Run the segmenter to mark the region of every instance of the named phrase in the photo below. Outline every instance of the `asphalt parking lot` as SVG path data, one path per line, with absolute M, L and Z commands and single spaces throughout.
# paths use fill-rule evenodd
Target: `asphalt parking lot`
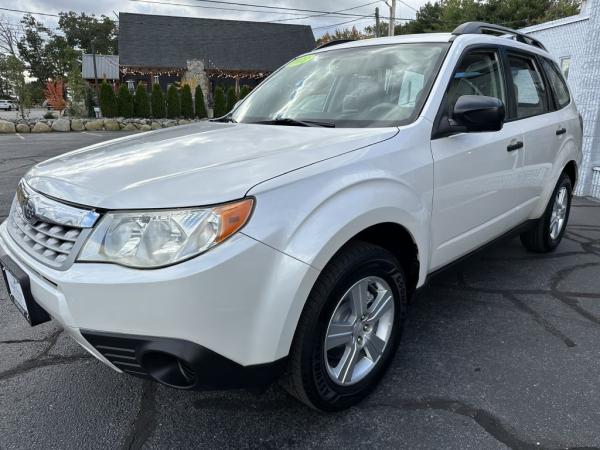
M 533 255 L 522 250 L 517 238 L 500 243 L 437 277 L 419 293 L 412 306 L 399 353 L 380 387 L 365 402 L 345 412 L 325 415 L 305 408 L 275 386 L 260 395 L 243 391 L 213 392 L 182 392 L 116 373 L 89 356 L 51 322 L 31 329 L 0 287 L 0 449 L 25 448 L 302 448 L 313 447 L 334 448 L 531 449 L 600 448 L 600 203 L 576 198 L 565 240 L 553 255 Z M 12 136 L 0 136 L 0 218 L 6 216 L 18 180 L 31 165 L 65 151 L 124 134 L 103 132 Z

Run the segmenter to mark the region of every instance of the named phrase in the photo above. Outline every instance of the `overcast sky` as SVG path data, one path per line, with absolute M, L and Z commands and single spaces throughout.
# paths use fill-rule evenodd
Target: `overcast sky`
M 360 29 L 374 22 L 373 19 L 350 16 L 330 16 L 302 18 L 316 13 L 255 8 L 189 0 L 149 0 L 145 2 L 129 0 L 101 0 L 97 1 L 79 0 L 21 0 L 17 2 L 0 0 L 0 7 L 47 13 L 56 13 L 70 10 L 87 13 L 104 14 L 115 18 L 119 11 L 126 12 L 243 20 L 274 21 L 286 19 L 283 23 L 307 24 L 313 26 L 315 36 L 318 37 L 327 31 L 331 32 L 338 28 L 346 28 L 355 25 Z M 313 10 L 329 12 L 362 6 L 343 13 L 361 15 L 374 14 L 375 7 L 379 7 L 381 17 L 389 16 L 389 10 L 384 1 L 354 0 L 281 0 L 277 1 L 259 0 L 222 0 L 226 2 L 232 2 Z M 416 10 L 428 0 L 404 0 L 397 2 L 396 18 L 414 18 Z M 17 23 L 23 14 L 0 11 L 0 15 L 5 14 L 13 23 Z M 56 24 L 56 18 L 41 16 L 35 16 L 46 24 Z M 196 7 L 158 4 L 154 2 L 188 5 L 195 5 Z M 247 11 L 212 9 L 213 8 L 234 8 Z M 341 23 L 356 20 L 346 24 Z

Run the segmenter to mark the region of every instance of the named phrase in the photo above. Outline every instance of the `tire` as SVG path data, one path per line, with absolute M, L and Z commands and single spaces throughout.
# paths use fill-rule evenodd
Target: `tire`
M 563 172 L 553 192 L 548 205 L 543 216 L 537 220 L 534 226 L 529 230 L 520 235 L 521 242 L 527 250 L 538 253 L 548 253 L 553 251 L 557 248 L 561 241 L 566 229 L 569 217 L 572 198 L 572 184 L 569 176 Z M 561 204 L 561 200 L 560 195 L 564 192 L 565 197 Z
M 347 408 L 359 402 L 372 391 L 384 374 L 392 360 L 399 343 L 406 315 L 407 297 L 404 273 L 397 259 L 385 249 L 368 243 L 357 241 L 346 245 L 323 270 L 312 289 L 298 324 L 292 345 L 287 370 L 282 379 L 282 385 L 290 394 L 310 407 L 325 411 L 335 411 Z M 360 318 L 356 312 L 359 304 L 367 309 Z M 351 364 L 344 365 L 342 361 L 358 361 L 350 370 Z M 335 346 L 340 335 L 346 342 Z M 341 330 L 343 326 L 344 333 L 337 335 L 334 330 Z M 351 354 L 356 354 L 357 358 L 343 358 Z M 376 314 L 376 304 L 383 307 Z M 353 299 L 365 298 L 365 303 Z M 351 332 L 353 336 L 341 336 Z M 385 292 L 392 295 L 391 300 Z

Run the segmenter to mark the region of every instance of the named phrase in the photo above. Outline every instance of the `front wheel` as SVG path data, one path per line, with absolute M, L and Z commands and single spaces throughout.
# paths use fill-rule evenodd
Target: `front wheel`
M 565 172 L 560 177 L 544 214 L 531 229 L 521 234 L 521 241 L 525 248 L 531 251 L 539 253 L 546 253 L 554 251 L 560 243 L 565 232 L 569 217 L 572 197 L 572 184 L 569 176 Z
M 371 392 L 383 375 L 391 361 L 398 345 L 406 312 L 407 298 L 404 275 L 401 266 L 392 254 L 383 248 L 363 242 L 353 242 L 340 251 L 321 273 L 308 299 L 297 329 L 292 346 L 288 370 L 283 380 L 284 388 L 295 397 L 313 408 L 329 411 L 344 409 L 358 402 Z

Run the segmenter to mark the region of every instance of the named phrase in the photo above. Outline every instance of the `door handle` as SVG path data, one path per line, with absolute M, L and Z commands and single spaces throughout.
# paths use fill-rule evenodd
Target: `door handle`
M 509 144 L 507 147 L 507 151 L 510 152 L 515 151 L 524 147 L 524 145 L 522 141 L 519 141 L 513 144 Z
M 556 131 L 556 135 L 559 136 L 565 134 L 567 132 L 566 128 L 562 127 L 564 128 L 561 128 L 557 130 Z

